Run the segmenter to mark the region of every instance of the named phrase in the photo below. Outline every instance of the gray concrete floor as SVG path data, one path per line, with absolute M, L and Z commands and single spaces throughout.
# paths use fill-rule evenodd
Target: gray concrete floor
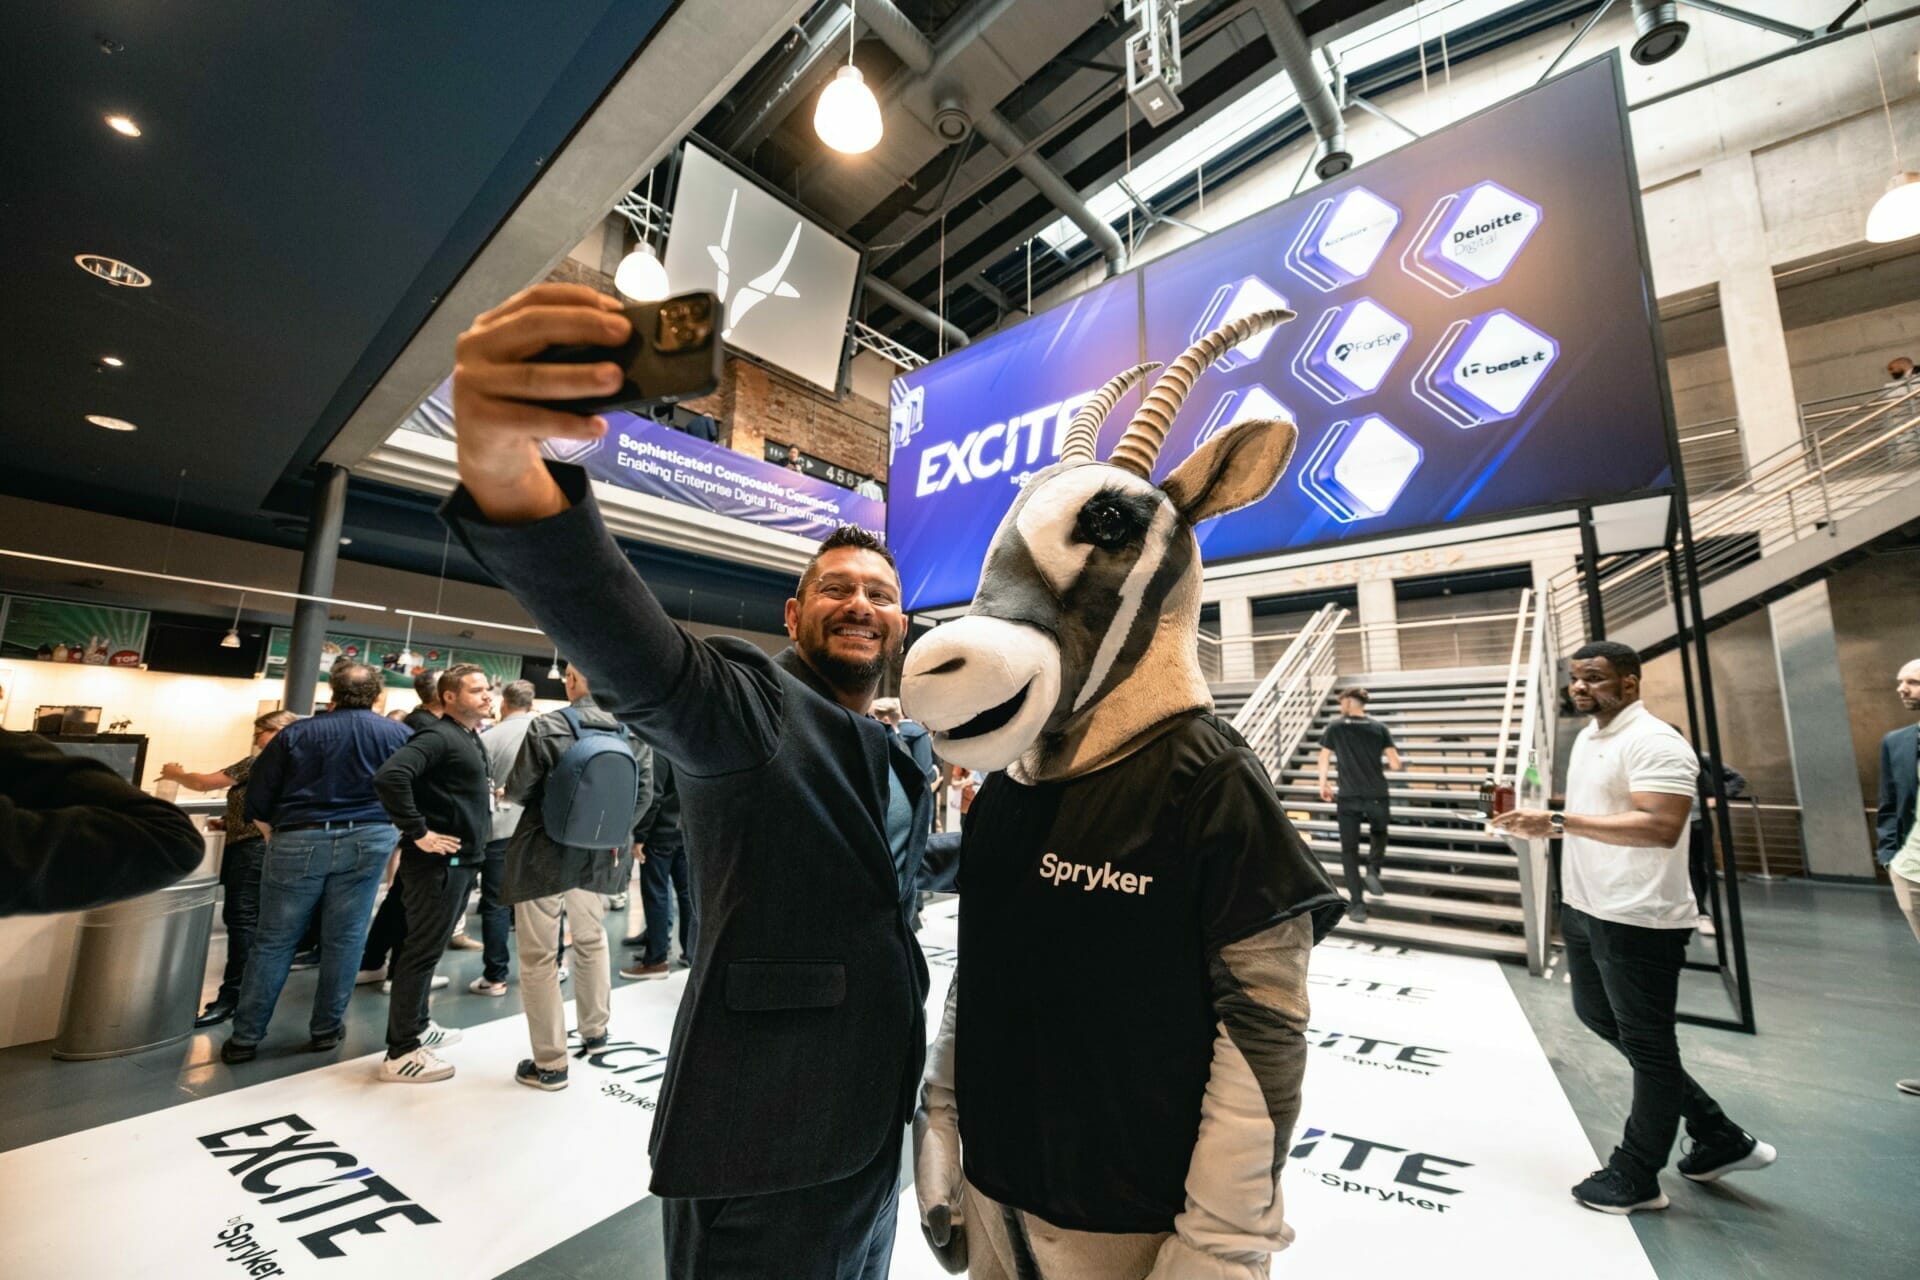
M 1902 1280 L 1920 1273 L 1920 1217 L 1912 1208 L 1916 1170 L 1920 1170 L 1920 1099 L 1897 1094 L 1894 1079 L 1920 1075 L 1920 949 L 1885 891 L 1790 883 L 1745 886 L 1758 1036 L 1683 1026 L 1680 1038 L 1689 1069 L 1737 1121 L 1781 1149 L 1777 1167 L 1704 1188 L 1665 1174 L 1672 1209 L 1632 1219 L 1658 1274 L 1666 1280 Z M 291 976 L 262 1058 L 237 1070 L 217 1062 L 224 1029 L 144 1054 L 93 1063 L 54 1063 L 43 1044 L 0 1050 L 0 1151 L 19 1147 L 339 1060 L 298 1051 L 314 978 L 305 972 Z M 1631 1092 L 1627 1064 L 1574 1020 L 1564 981 L 1543 982 L 1509 967 L 1508 977 L 1596 1151 L 1612 1150 Z M 658 1202 L 648 1198 L 505 1274 L 517 1280 L 649 1280 L 663 1275 Z M 436 1020 L 458 1027 L 520 1013 L 516 985 L 503 1000 L 470 995 L 464 986 L 481 971 L 478 952 L 453 952 L 440 967 L 453 981 L 433 1002 Z M 351 1003 L 342 1057 L 375 1052 L 384 1040 L 386 1000 L 363 990 Z M 1703 974 L 1689 988 L 1682 1005 L 1707 1013 L 1727 1009 L 1717 983 Z M 631 913 L 609 912 L 607 927 L 617 937 L 637 930 L 637 902 Z M 1553 1275 L 1553 1258 L 1540 1259 L 1541 1275 Z

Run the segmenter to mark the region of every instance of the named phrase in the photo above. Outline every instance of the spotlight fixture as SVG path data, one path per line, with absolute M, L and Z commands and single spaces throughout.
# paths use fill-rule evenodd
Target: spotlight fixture
M 615 287 L 619 293 L 636 301 L 649 302 L 665 299 L 670 291 L 669 279 L 663 264 L 651 245 L 647 232 L 643 227 L 639 244 L 621 260 L 615 275 Z M 649 172 L 645 197 L 646 227 L 650 228 L 658 211 L 653 202 L 653 173 Z
M 123 359 L 116 356 L 109 355 L 101 357 L 100 363 L 108 367 L 117 368 L 123 367 L 125 363 Z
M 241 640 L 237 629 L 241 613 L 244 606 L 245 592 L 240 595 L 236 609 L 234 620 L 228 631 L 219 642 L 219 647 L 227 649 L 236 649 L 241 647 Z
M 122 432 L 132 432 L 138 429 L 135 424 L 120 418 L 103 415 L 91 414 L 85 416 L 85 420 L 92 424 L 111 431 Z
M 131 118 L 123 114 L 111 114 L 104 117 L 106 124 L 116 132 L 128 138 L 137 138 L 142 136 L 142 130 Z
M 1176 91 L 1183 79 L 1178 4 L 1173 0 L 1127 0 L 1123 14 L 1139 23 L 1138 29 L 1129 35 L 1125 45 L 1127 64 L 1127 93 L 1133 104 L 1154 128 L 1165 124 L 1184 111 Z
M 101 254 L 82 253 L 75 255 L 74 262 L 87 272 L 116 286 L 140 288 L 152 285 L 152 277 L 129 264 Z
M 883 123 L 878 103 L 852 59 L 857 32 L 857 4 L 850 0 L 848 64 L 837 71 L 833 80 L 822 91 L 816 105 L 813 121 L 816 132 L 825 145 L 844 154 L 862 154 L 874 148 L 883 137 Z
M 1866 240 L 1876 243 L 1889 243 L 1920 235 L 1920 172 L 1906 170 L 1902 167 L 1898 138 L 1873 36 L 1870 17 L 1865 22 L 1888 127 L 1894 172 L 1886 190 L 1869 212 L 1865 230 Z
M 1650 65 L 1663 61 L 1678 52 L 1686 41 L 1690 30 L 1689 24 L 1678 17 L 1676 4 L 1671 0 L 1633 0 L 1632 6 L 1636 37 L 1629 54 L 1637 64 Z

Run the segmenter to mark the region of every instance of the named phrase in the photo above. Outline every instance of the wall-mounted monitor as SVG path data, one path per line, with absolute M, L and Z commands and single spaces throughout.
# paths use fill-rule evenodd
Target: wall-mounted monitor
M 728 163 L 690 141 L 682 149 L 665 264 L 671 291 L 710 290 L 722 298 L 725 320 L 724 340 L 735 349 L 837 394 L 852 302 L 862 260 L 858 251 Z
M 1070 411 L 1105 380 L 1144 358 L 1169 362 L 1208 330 L 1251 310 L 1285 306 L 1298 318 L 1232 348 L 1199 378 L 1172 428 L 1155 470 L 1162 477 L 1210 436 L 1246 417 L 1290 416 L 1299 426 L 1298 450 L 1273 493 L 1251 507 L 1201 526 L 1198 538 L 1210 564 L 1657 491 L 1671 484 L 1668 412 L 1617 57 L 1595 61 L 1224 229 L 894 382 L 888 529 L 912 610 L 970 599 L 988 541 L 1027 476 L 1056 461 Z M 1104 459 L 1140 399 L 1134 392 L 1110 416 L 1098 446 Z

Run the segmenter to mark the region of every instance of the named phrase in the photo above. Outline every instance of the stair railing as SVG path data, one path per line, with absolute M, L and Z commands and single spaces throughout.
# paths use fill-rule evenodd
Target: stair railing
M 1347 609 L 1328 603 L 1310 619 L 1231 721 L 1275 780 L 1306 733 L 1336 679 L 1336 634 L 1347 615 Z
M 1557 635 L 1551 588 L 1546 588 L 1533 601 L 1530 637 L 1524 669 L 1516 665 L 1509 683 L 1510 696 L 1518 686 L 1522 699 L 1518 724 L 1520 743 L 1511 775 L 1504 771 L 1504 754 L 1495 774 L 1499 781 L 1512 786 L 1518 808 L 1544 808 L 1553 789 L 1552 775 L 1558 724 L 1558 690 L 1556 686 Z M 1529 971 L 1537 977 L 1545 971 L 1551 933 L 1548 840 L 1505 837 L 1515 853 L 1521 889 L 1522 922 Z M 1538 781 L 1530 784 L 1526 777 L 1529 765 L 1534 766 Z M 1508 731 L 1504 717 L 1500 750 L 1504 753 Z
M 1513 729 L 1514 705 L 1523 673 L 1521 665 L 1529 620 L 1529 609 L 1534 592 L 1530 588 L 1523 590 L 1516 614 L 1510 661 L 1503 698 L 1503 706 L 1493 774 L 1497 781 L 1505 781 L 1508 750 L 1508 741 Z

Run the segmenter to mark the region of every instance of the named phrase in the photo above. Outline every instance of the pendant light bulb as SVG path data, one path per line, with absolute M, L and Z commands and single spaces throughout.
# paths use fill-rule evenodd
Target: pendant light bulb
M 1895 174 L 1886 191 L 1873 206 L 1867 218 L 1865 238 L 1872 243 L 1889 243 L 1920 235 L 1920 172 L 1907 171 Z
M 660 301 L 669 295 L 668 273 L 651 245 L 643 242 L 625 256 L 617 267 L 614 286 L 623 295 L 635 301 L 643 302 Z
M 844 154 L 857 155 L 872 150 L 884 135 L 879 103 L 852 60 L 857 34 L 857 4 L 850 3 L 848 28 L 849 36 L 848 64 L 838 70 L 817 101 L 813 122 L 817 134 L 825 145 Z
M 227 649 L 239 649 L 242 643 L 237 629 L 244 603 L 244 593 L 242 593 L 236 608 L 233 624 L 219 642 L 219 647 Z
M 413 619 L 409 618 L 407 626 L 406 638 L 403 642 L 403 649 L 397 657 L 395 662 L 402 672 L 411 673 L 415 666 L 419 665 L 419 657 L 411 651 L 410 644 Z
M 556 647 L 554 654 L 547 676 L 549 680 L 559 680 L 563 679 L 563 674 L 558 664 L 557 651 Z

